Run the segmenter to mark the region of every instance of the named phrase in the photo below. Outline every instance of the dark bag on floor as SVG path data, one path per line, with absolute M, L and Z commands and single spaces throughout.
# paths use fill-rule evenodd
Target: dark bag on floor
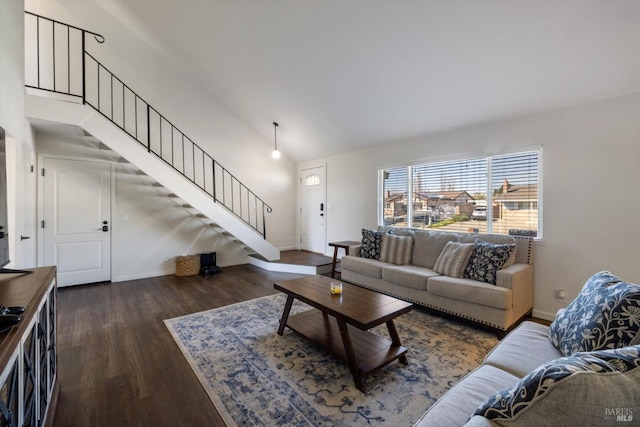
M 200 274 L 207 275 L 216 274 L 221 272 L 221 269 L 217 266 L 209 266 L 207 267 L 202 267 L 200 271 Z
M 216 265 L 216 251 L 211 253 L 206 253 L 200 254 L 200 274 L 207 275 L 220 273 L 221 269 Z

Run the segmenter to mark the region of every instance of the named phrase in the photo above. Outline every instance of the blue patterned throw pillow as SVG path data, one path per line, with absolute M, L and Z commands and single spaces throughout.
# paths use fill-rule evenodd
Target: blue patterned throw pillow
M 360 255 L 362 258 L 379 259 L 380 255 L 382 240 L 382 236 L 385 232 L 366 229 L 362 228 L 362 244 L 360 250 Z
M 501 391 L 493 395 L 478 408 L 473 415 L 479 415 L 492 420 L 513 418 L 522 411 L 530 407 L 543 398 L 545 394 L 562 381 L 577 373 L 587 373 L 591 375 L 619 372 L 627 372 L 640 366 L 640 346 L 629 346 L 622 349 L 577 353 L 570 357 L 564 357 L 548 362 L 531 372 L 512 387 Z
M 607 271 L 603 271 L 594 275 L 586 282 L 579 295 L 563 310 L 559 312 L 549 329 L 549 338 L 551 342 L 565 357 L 579 351 L 590 351 L 604 349 L 612 349 L 640 343 L 640 286 L 622 281 L 621 279 Z
M 477 238 L 474 243 L 474 248 L 464 272 L 464 277 L 471 279 L 489 283 L 496 284 L 497 272 L 504 264 L 508 259 L 511 254 L 516 248 L 516 244 L 493 244 Z

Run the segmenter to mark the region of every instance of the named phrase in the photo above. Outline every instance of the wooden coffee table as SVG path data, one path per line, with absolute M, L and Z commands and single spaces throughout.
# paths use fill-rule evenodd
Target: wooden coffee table
M 323 276 L 314 276 L 274 283 L 274 288 L 286 294 L 287 299 L 277 333 L 282 335 L 286 326 L 326 349 L 335 356 L 347 362 L 357 388 L 365 392 L 364 378 L 370 373 L 385 366 L 397 359 L 407 365 L 406 348 L 402 346 L 393 321 L 397 317 L 411 311 L 413 304 L 354 285 L 343 282 L 342 295 L 331 295 L 329 290 L 330 282 L 336 281 Z M 315 308 L 289 317 L 291 307 L 295 298 Z M 390 335 L 391 341 L 368 331 L 368 330 L 385 322 Z

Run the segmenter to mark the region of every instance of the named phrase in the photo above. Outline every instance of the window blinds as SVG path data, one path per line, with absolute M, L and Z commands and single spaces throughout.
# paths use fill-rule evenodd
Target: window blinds
M 399 227 L 430 228 L 461 232 L 509 234 L 522 234 L 540 236 L 540 208 L 539 167 L 541 150 L 504 155 L 472 158 L 452 161 L 431 163 L 383 170 L 382 199 L 382 224 Z

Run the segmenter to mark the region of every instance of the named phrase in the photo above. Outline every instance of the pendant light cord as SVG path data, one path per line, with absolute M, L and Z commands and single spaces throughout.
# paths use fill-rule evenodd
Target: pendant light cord
M 277 122 L 273 122 L 274 128 L 274 147 L 276 151 L 277 149 L 277 128 L 279 125 Z

